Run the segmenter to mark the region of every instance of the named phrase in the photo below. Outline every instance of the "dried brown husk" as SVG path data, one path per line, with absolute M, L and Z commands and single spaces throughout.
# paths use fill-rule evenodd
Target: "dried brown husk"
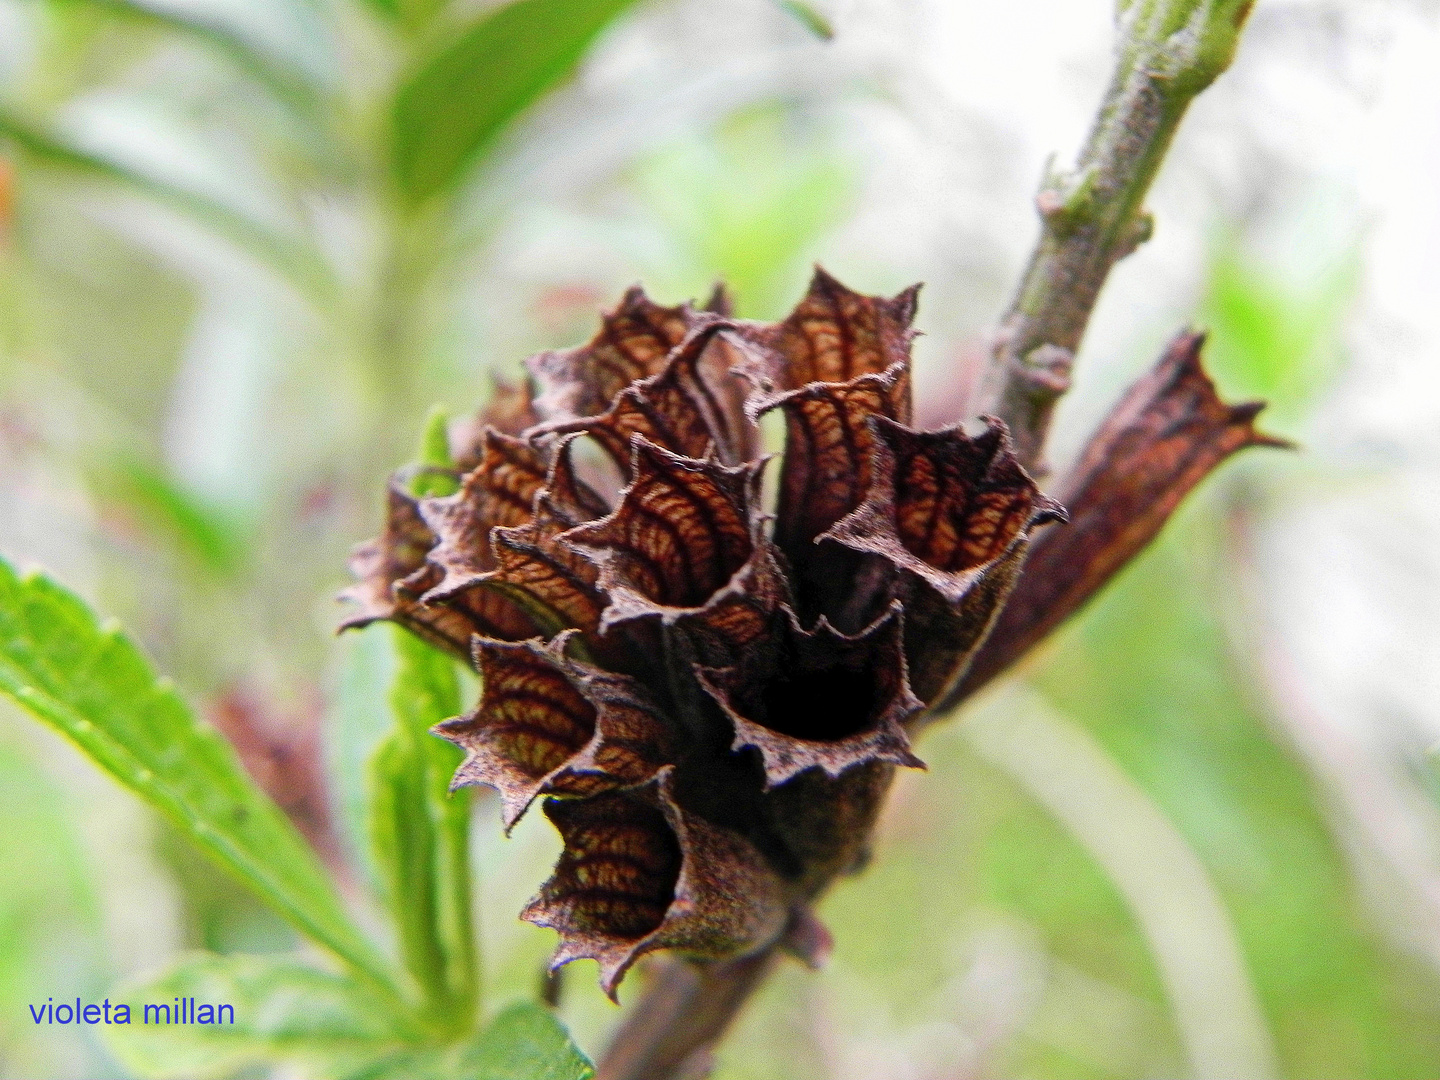
M 566 844 L 557 868 L 524 916 L 561 933 L 555 963 L 593 957 L 609 994 L 638 956 L 665 947 L 704 959 L 738 956 L 771 943 L 835 877 L 864 864 L 870 831 L 897 766 L 920 766 L 909 741 L 922 720 L 1026 647 L 1148 540 L 1187 488 L 1238 447 L 1271 441 L 1253 431 L 1254 406 L 1223 406 L 1198 365 L 1198 338 L 1182 338 L 1112 416 L 1064 490 L 1078 510 L 1072 525 L 1041 530 L 1066 513 L 1022 469 L 999 420 L 920 431 L 913 427 L 909 359 L 917 290 L 889 298 L 859 295 L 818 269 L 804 300 L 783 323 L 736 320 L 722 292 L 705 309 L 660 306 L 632 289 L 589 344 L 531 360 L 538 396 L 525 383 L 489 409 L 490 425 L 469 436 L 457 495 L 416 501 L 403 475 L 392 484 L 386 532 L 356 555 L 358 623 L 388 617 L 472 660 L 485 683 L 477 709 L 435 729 L 467 750 L 455 784 L 485 783 L 499 790 L 507 829 L 539 797 Z M 762 510 L 757 418 L 773 409 L 786 416 L 774 519 Z M 613 458 L 625 482 L 610 504 L 577 476 L 576 451 L 588 439 Z
M 1041 534 L 1027 555 L 1025 569 L 991 633 L 962 682 L 940 704 L 947 709 L 1005 669 L 1075 612 L 1155 537 L 1183 498 L 1230 455 L 1251 446 L 1287 448 L 1292 444 L 1257 431 L 1254 423 L 1265 403 L 1225 404 L 1201 363 L 1204 334 L 1185 330 L 1172 339 L 1153 369 L 1132 385 L 1106 418 L 1060 486 L 1060 497 L 1069 511 L 1070 524 Z
M 561 937 L 551 967 L 586 957 L 598 961 L 602 988 L 613 998 L 624 974 L 639 957 L 659 949 L 673 949 L 691 958 L 714 959 L 740 956 L 772 944 L 784 930 L 789 917 L 788 888 L 760 852 L 740 834 L 685 810 L 676 799 L 672 771 L 664 770 L 649 786 L 580 800 L 548 800 L 544 810 L 560 832 L 566 846 L 552 876 L 521 915 L 527 921 L 556 930 Z
M 632 678 L 574 660 L 565 653 L 571 631 L 546 644 L 537 639 L 512 643 L 477 637 L 474 650 L 476 666 L 483 682 L 482 696 L 473 713 L 437 725 L 434 731 L 467 752 L 452 781 L 452 789 L 477 783 L 491 786 L 499 793 L 507 832 L 540 795 L 581 796 L 645 783 L 674 758 L 673 728 L 644 687 Z

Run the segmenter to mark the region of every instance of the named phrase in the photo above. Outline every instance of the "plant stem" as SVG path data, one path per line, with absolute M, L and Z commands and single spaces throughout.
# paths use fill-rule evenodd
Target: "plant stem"
M 1055 404 L 1069 386 L 1071 366 L 1098 297 L 1113 265 L 1150 236 L 1152 224 L 1141 206 L 1189 103 L 1229 65 L 1252 0 L 1121 0 L 1115 70 L 1093 127 L 1072 171 L 1049 171 L 1035 200 L 1042 222 L 1040 239 L 996 336 L 981 393 L 982 411 L 997 415 L 1009 425 L 1019 459 L 1028 468 L 1043 473 L 1043 447 Z
M 1228 67 L 1253 0 L 1120 0 L 1115 72 L 1074 172 L 1048 175 L 1036 202 L 1042 218 L 1042 234 L 996 339 L 982 391 L 985 409 L 1008 422 L 1022 463 L 1038 470 L 1053 405 L 1068 387 L 1071 364 L 1098 296 L 1112 266 L 1149 236 L 1150 222 L 1140 207 L 1190 101 Z M 710 1050 L 777 961 L 777 945 L 754 956 L 702 966 L 671 959 L 656 969 L 641 998 L 631 1009 L 601 1063 L 597 1080 L 694 1080 L 707 1074 Z
M 596 1080 L 693 1080 L 708 1075 L 711 1049 L 776 962 L 777 948 L 772 946 L 753 956 L 702 965 L 670 958 L 657 965 L 641 999 L 627 1014 L 599 1067 Z

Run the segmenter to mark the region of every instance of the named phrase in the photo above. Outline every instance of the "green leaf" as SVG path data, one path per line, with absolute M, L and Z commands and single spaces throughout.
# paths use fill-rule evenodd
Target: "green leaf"
M 101 624 L 81 599 L 38 572 L 20 577 L 0 558 L 0 690 L 71 740 L 102 769 L 160 811 L 194 842 L 239 877 L 303 932 L 385 987 L 389 984 L 386 964 L 348 918 L 328 876 L 290 821 L 245 773 L 228 743 L 209 726 L 197 720 L 168 679 L 157 676 L 141 652 L 114 623 Z
M 454 463 L 451 457 L 448 438 L 448 417 L 443 407 L 437 405 L 431 409 L 422 435 L 419 464 L 423 467 L 413 478 L 410 485 L 412 494 L 418 497 L 451 495 L 459 490 L 460 481 L 454 470 Z
M 101 1025 L 100 1030 L 115 1055 L 130 1072 L 147 1080 L 196 1080 L 229 1075 L 247 1066 L 292 1063 L 334 1076 L 394 1053 L 412 1033 L 396 1026 L 397 1012 L 352 980 L 326 973 L 287 957 L 235 955 L 221 956 L 205 953 L 183 957 L 163 975 L 117 989 L 112 995 L 112 1007 L 124 1003 L 130 1008 L 130 1025 Z M 233 1006 L 233 1023 L 181 1023 L 177 1000 L 193 999 L 193 1010 L 187 1005 L 186 1018 L 198 1017 L 201 1004 Z M 159 1022 L 168 1012 L 170 1023 Z
M 162 0 L 52 0 L 58 7 L 67 4 L 81 5 L 140 23 L 166 29 L 200 41 L 230 59 L 236 66 L 273 90 L 280 99 L 308 110 L 315 108 L 321 88 L 316 62 L 296 47 L 296 40 L 317 38 L 319 29 L 304 17 L 309 5 L 298 4 L 268 7 L 289 17 L 284 19 L 244 18 L 247 11 L 266 9 L 267 5 L 222 5 L 166 2 Z M 311 33 L 296 33 L 303 28 Z
M 788 13 L 816 37 L 825 41 L 831 40 L 836 36 L 831 22 L 810 4 L 799 0 L 777 0 L 778 6 Z
M 460 693 L 454 664 L 450 658 L 399 628 L 394 628 L 398 665 L 390 697 L 397 725 L 375 754 L 371 768 L 373 788 L 371 829 L 375 857 L 396 924 L 404 963 L 432 1007 L 432 1015 L 453 1032 L 469 1030 L 478 1000 L 476 955 L 474 950 L 468 858 L 469 790 L 449 795 L 448 784 L 461 756 L 457 748 L 429 734 L 430 727 L 460 712 Z
M 469 1059 L 470 1076 L 477 1080 L 587 1080 L 594 1075 L 593 1066 L 573 1042 L 564 1028 L 549 1010 L 535 1003 L 518 1003 L 501 1012 L 481 1034 Z
M 331 269 L 318 252 L 306 244 L 279 233 L 246 214 L 205 193 L 178 184 L 169 176 L 151 173 L 81 147 L 0 107 L 0 139 L 10 140 L 35 161 L 82 176 L 117 183 L 179 211 L 270 266 L 311 299 L 324 303 L 334 296 L 337 287 Z
M 595 1075 L 592 1063 L 577 1047 L 552 1013 L 536 1003 L 519 1003 L 505 1009 L 472 1041 L 430 1051 L 403 1053 L 347 1076 L 345 1080 L 589 1080 Z
M 430 1001 L 444 997 L 445 963 L 436 932 L 434 865 L 435 836 L 426 805 L 427 780 L 423 761 L 418 761 L 412 742 L 396 730 L 383 741 L 371 762 L 371 841 L 389 912 L 395 925 L 404 966 Z
M 458 185 L 469 166 L 512 119 L 565 78 L 600 32 L 634 0 L 517 0 L 483 15 L 409 76 L 397 90 L 393 110 L 393 168 L 400 191 L 415 205 Z
M 245 539 L 239 522 L 219 508 L 181 486 L 154 466 L 134 458 L 121 457 L 100 471 L 102 483 L 96 483 L 97 494 L 106 499 L 120 502 L 148 529 L 173 543 L 209 574 L 222 578 L 232 577 L 240 568 L 245 556 Z

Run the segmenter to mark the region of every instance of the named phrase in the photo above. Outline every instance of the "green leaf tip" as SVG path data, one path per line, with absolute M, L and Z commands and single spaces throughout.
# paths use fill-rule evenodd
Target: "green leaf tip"
M 472 1061 L 475 1080 L 590 1080 L 594 1075 L 593 1065 L 574 1043 L 565 1029 L 549 1010 L 533 1002 L 522 1002 L 506 1008 L 487 1026 L 478 1039 Z
M 77 596 L 37 570 L 20 575 L 0 557 L 0 691 L 60 733 L 116 781 L 136 793 L 306 935 L 334 952 L 386 993 L 393 993 L 387 965 L 350 919 L 324 868 L 287 817 L 246 774 L 232 748 L 214 729 L 196 717 L 169 679 L 159 675 L 114 619 L 101 619 Z
M 457 1043 L 412 1048 L 372 1062 L 368 1067 L 346 1074 L 344 1080 L 592 1080 L 596 1070 L 551 1012 L 536 1003 L 518 1003 L 503 1010 L 479 1034 Z
M 634 0 L 517 0 L 488 10 L 411 73 L 396 92 L 392 111 L 394 176 L 401 193 L 415 206 L 460 186 L 472 165 L 509 122 L 568 76 L 594 40 Z
M 818 39 L 825 41 L 834 40 L 835 32 L 831 22 L 810 4 L 800 0 L 777 0 L 778 6 L 796 20 Z
M 448 430 L 448 415 L 443 406 L 437 405 L 432 407 L 427 417 L 422 436 L 421 451 L 421 464 L 453 469 L 454 463 L 450 452 Z
M 442 406 L 436 405 L 430 410 L 423 429 L 419 448 L 418 463 L 420 467 L 410 481 L 410 492 L 417 498 L 454 495 L 460 486 L 449 444 L 448 414 Z

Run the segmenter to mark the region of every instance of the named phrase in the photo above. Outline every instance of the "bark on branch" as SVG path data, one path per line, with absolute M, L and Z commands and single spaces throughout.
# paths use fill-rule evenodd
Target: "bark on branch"
M 1043 473 L 1043 448 L 1054 406 L 1069 385 L 1074 358 L 1102 287 L 1115 263 L 1151 236 L 1152 223 L 1142 204 L 1190 102 L 1230 64 L 1251 0 L 1131 0 L 1121 5 L 1115 70 L 1096 120 L 1073 169 L 1049 172 L 1035 201 L 1041 218 L 1041 236 L 1008 311 L 995 335 L 978 411 L 999 416 L 1009 425 L 1019 459 L 1030 470 Z
M 596 1080 L 699 1080 L 709 1074 L 712 1064 L 711 1051 L 753 991 L 759 986 L 778 960 L 778 949 L 772 947 L 754 956 L 702 965 L 671 958 L 658 962 L 642 997 L 628 1012 L 598 1070 Z

